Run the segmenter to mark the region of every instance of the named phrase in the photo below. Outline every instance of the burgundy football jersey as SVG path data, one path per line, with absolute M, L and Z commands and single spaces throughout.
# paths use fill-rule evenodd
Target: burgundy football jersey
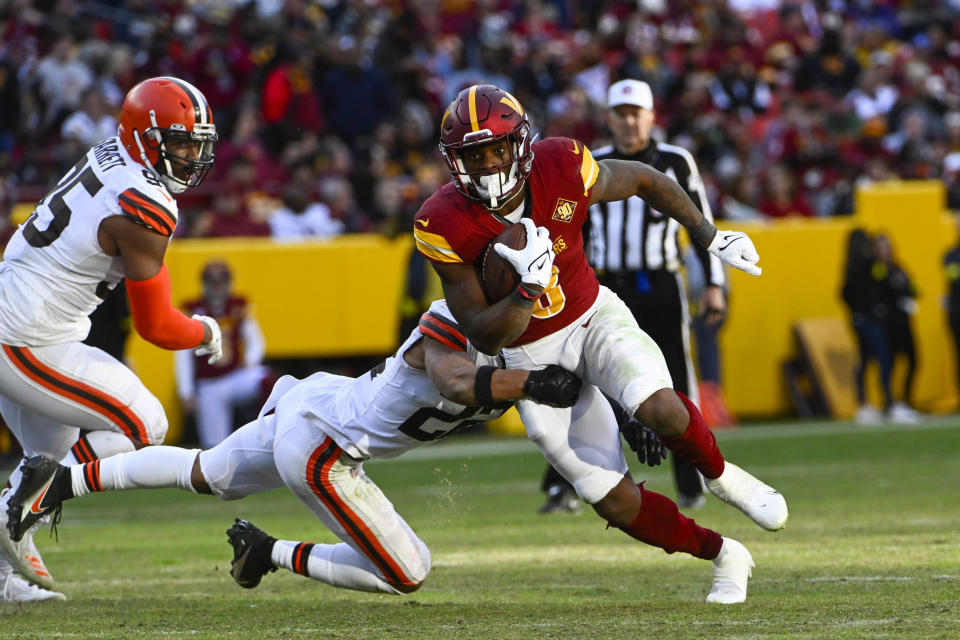
M 188 315 L 198 314 L 213 317 L 219 325 L 222 333 L 222 358 L 213 364 L 208 364 L 209 355 L 197 356 L 195 360 L 195 374 L 197 379 L 217 378 L 243 366 L 244 347 L 241 332 L 241 326 L 248 313 L 248 302 L 244 297 L 232 296 L 228 299 L 224 313 L 214 314 L 202 298 L 188 302 L 184 306 L 185 310 Z
M 591 306 L 598 295 L 599 285 L 585 255 L 582 228 L 587 219 L 591 191 L 599 172 L 599 167 L 587 148 L 580 142 L 567 138 L 547 138 L 533 144 L 534 160 L 526 185 L 525 213 L 538 225 L 548 228 L 556 254 L 551 281 L 536 303 L 530 323 L 525 331 L 511 346 L 526 344 L 553 333 L 573 322 Z M 504 224 L 481 204 L 462 196 L 449 182 L 426 201 L 415 217 L 414 232 L 417 248 L 427 258 L 434 262 L 473 264 L 479 262 L 487 245 L 504 228 Z

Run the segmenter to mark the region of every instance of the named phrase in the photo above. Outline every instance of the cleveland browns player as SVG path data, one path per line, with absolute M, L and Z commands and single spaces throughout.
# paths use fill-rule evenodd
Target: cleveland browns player
M 634 194 L 686 227 L 694 240 L 720 259 L 753 275 L 759 275 L 758 255 L 751 240 L 742 232 L 718 232 L 675 181 L 643 163 L 617 160 L 595 161 L 582 142 L 566 138 L 548 138 L 535 142 L 525 110 L 512 95 L 493 85 L 476 85 L 461 91 L 442 116 L 440 149 L 453 179 L 427 200 L 414 218 L 416 246 L 432 263 L 441 280 L 447 303 L 468 339 L 487 353 L 502 353 L 508 367 L 535 368 L 556 364 L 576 373 L 586 384 L 572 412 L 521 401 L 517 405 L 528 434 L 545 456 L 604 520 L 635 538 L 670 552 L 683 551 L 714 562 L 714 580 L 707 602 L 732 603 L 744 601 L 753 560 L 744 545 L 699 526 L 680 514 L 673 501 L 632 482 L 621 448 L 617 424 L 600 391 L 615 399 L 638 421 L 656 431 L 668 448 L 697 466 L 714 495 L 735 506 L 766 530 L 779 530 L 789 515 L 782 495 L 723 458 L 698 409 L 684 395 L 674 392 L 666 363 L 657 345 L 639 328 L 631 312 L 615 294 L 600 286 L 585 256 L 582 229 L 591 203 L 624 200 Z M 522 280 L 510 295 L 491 304 L 486 300 L 475 266 L 489 242 L 507 225 L 518 221 L 526 226 L 526 246 L 518 251 L 497 243 L 493 249 L 513 265 Z
M 90 149 L 37 205 L 33 214 L 21 225 L 6 247 L 0 273 L 0 412 L 28 456 L 39 454 L 70 462 L 87 461 L 163 441 L 168 427 L 162 406 L 128 367 L 105 352 L 82 343 L 90 328 L 89 315 L 124 277 L 135 329 L 143 338 L 167 350 L 193 349 L 215 361 L 221 353 L 220 328 L 211 317 L 187 317 L 170 303 L 170 278 L 163 259 L 178 220 L 174 195 L 201 183 L 214 163 L 213 148 L 217 135 L 210 107 L 202 93 L 189 83 L 170 76 L 147 79 L 132 88 L 123 101 L 117 136 L 105 139 Z M 6 526 L 0 528 L 0 590 L 8 600 L 27 601 L 64 597 L 49 590 L 54 583 L 32 541 L 32 529 L 18 542 L 8 538 Z M 19 468 L 11 475 L 0 501 L 0 524 L 6 524 L 7 500 L 20 483 Z M 35 586 L 25 584 L 14 569 Z M 78 439 L 80 428 L 89 432 Z
M 60 509 L 61 501 L 96 491 L 169 487 L 210 494 L 229 500 L 286 486 L 343 542 L 329 545 L 275 539 L 245 520 L 239 520 L 226 532 L 234 552 L 231 574 L 242 587 L 254 588 L 266 573 L 280 567 L 336 587 L 392 594 L 408 593 L 420 588 L 430 569 L 430 552 L 378 487 L 364 474 L 364 460 L 390 458 L 438 439 L 470 424 L 499 417 L 517 398 L 561 408 L 575 404 L 581 384 L 577 377 L 555 365 L 538 371 L 504 370 L 501 358 L 480 353 L 467 341 L 443 300 L 434 302 L 396 354 L 364 375 L 352 378 L 321 372 L 299 381 L 289 376 L 281 377 L 256 420 L 240 428 L 211 450 L 201 451 L 165 446 L 153 447 L 67 468 L 39 455 L 24 463 L 22 485 L 10 501 L 10 534 L 14 540 L 41 514 Z

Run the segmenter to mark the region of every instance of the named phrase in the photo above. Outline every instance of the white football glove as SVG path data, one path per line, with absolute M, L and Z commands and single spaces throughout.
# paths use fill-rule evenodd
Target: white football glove
M 758 253 L 753 243 L 745 233 L 732 231 L 722 231 L 718 230 L 713 240 L 707 249 L 711 253 L 717 256 L 724 262 L 751 275 L 758 276 L 762 273 L 762 269 L 756 265 L 759 259 Z
M 523 249 L 515 250 L 501 243 L 494 244 L 494 249 L 497 253 L 511 264 L 520 276 L 523 283 L 545 289 L 550 281 L 555 254 L 548 230 L 544 227 L 537 227 L 530 218 L 522 218 L 520 222 L 524 225 L 526 232 L 526 244 Z
M 222 356 L 222 335 L 220 327 L 214 318 L 196 314 L 191 317 L 210 328 L 211 339 L 194 349 L 194 353 L 199 356 L 210 354 L 210 356 L 207 360 L 208 364 L 213 364 L 220 360 Z

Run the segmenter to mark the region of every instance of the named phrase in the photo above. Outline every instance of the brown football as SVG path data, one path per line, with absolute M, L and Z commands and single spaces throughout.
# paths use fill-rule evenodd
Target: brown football
M 494 244 L 501 243 L 514 249 L 522 249 L 526 243 L 526 233 L 523 225 L 518 223 L 507 227 L 488 244 L 483 255 L 481 265 L 481 280 L 488 302 L 492 304 L 507 296 L 516 288 L 520 281 L 520 277 L 510 263 L 499 255 L 493 248 Z

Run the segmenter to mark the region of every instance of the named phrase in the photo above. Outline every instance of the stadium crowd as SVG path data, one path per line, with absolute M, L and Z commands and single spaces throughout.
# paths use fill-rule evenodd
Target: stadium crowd
M 658 101 L 660 138 L 692 150 L 702 171 L 718 219 L 851 214 L 853 189 L 859 182 L 895 178 L 938 178 L 947 182 L 951 207 L 960 207 L 960 2 L 881 0 L 588 1 L 556 0 L 370 0 L 366 2 L 282 0 L 188 2 L 181 0 L 11 0 L 0 4 L 0 240 L 13 231 L 7 219 L 15 202 L 36 202 L 87 146 L 114 130 L 113 116 L 128 88 L 146 76 L 170 74 L 192 81 L 209 98 L 220 134 L 215 169 L 205 184 L 181 197 L 181 236 L 275 235 L 288 237 L 374 231 L 392 235 L 409 231 L 416 206 L 448 178 L 435 147 L 442 108 L 466 85 L 488 81 L 513 91 L 543 136 L 568 135 L 594 146 L 607 141 L 603 118 L 605 91 L 611 82 L 628 76 L 649 82 Z

